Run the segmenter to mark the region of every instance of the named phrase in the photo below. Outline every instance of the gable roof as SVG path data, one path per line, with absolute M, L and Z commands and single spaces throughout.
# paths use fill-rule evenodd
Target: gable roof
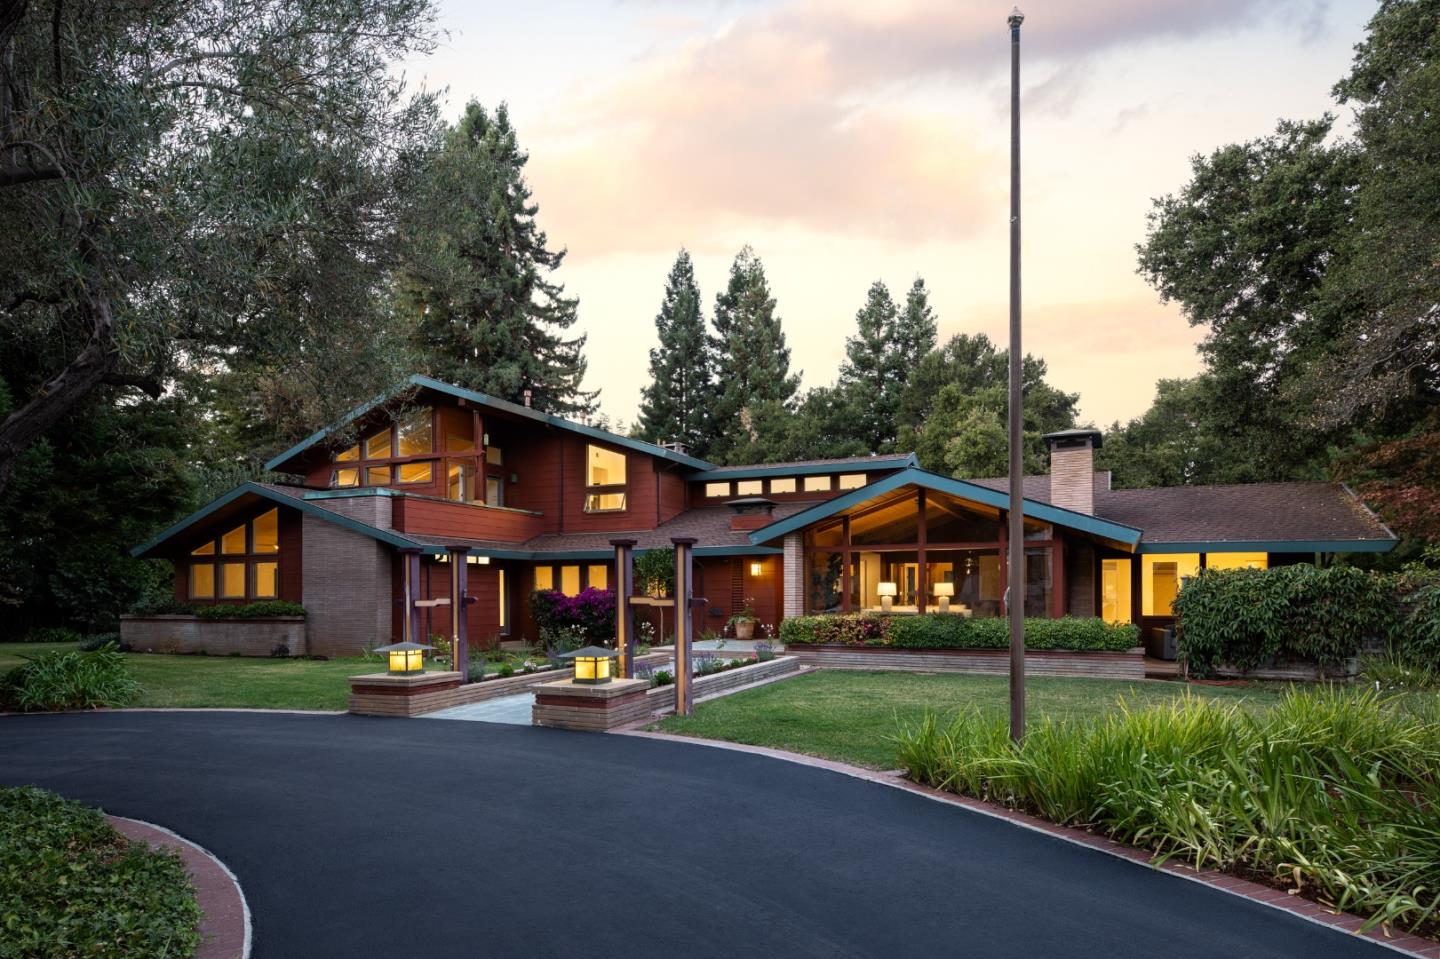
M 802 528 L 880 495 L 911 485 L 940 492 L 1003 509 L 1008 507 L 1008 494 L 970 481 L 956 479 L 915 467 L 911 467 L 889 475 L 850 492 L 815 505 L 753 532 L 749 536 L 750 542 L 757 545 Z M 1022 501 L 1025 516 L 1106 538 L 1132 548 L 1138 544 L 1142 535 L 1141 529 L 1100 517 L 1073 511 L 1027 497 Z
M 340 429 L 413 388 L 427 389 L 529 420 L 538 424 L 565 430 L 610 444 L 634 450 L 664 460 L 699 470 L 710 470 L 714 464 L 657 445 L 623 436 L 471 390 L 453 385 L 419 374 L 412 374 L 394 388 L 357 407 L 338 421 L 312 434 L 266 463 L 265 470 L 282 471 L 297 456 L 324 440 Z
M 918 466 L 918 458 L 914 452 L 904 454 L 859 456 L 782 462 L 778 463 L 720 466 L 688 477 L 691 481 L 717 481 L 787 475 L 817 475 L 853 472 L 862 467 L 867 471 L 900 469 Z

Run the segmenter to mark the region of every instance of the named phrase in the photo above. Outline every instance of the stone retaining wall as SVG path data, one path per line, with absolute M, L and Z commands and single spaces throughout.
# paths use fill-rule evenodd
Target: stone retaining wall
M 121 641 L 137 651 L 163 653 L 193 653 L 203 651 L 210 655 L 273 656 L 278 646 L 285 646 L 290 656 L 307 655 L 307 625 L 305 617 L 285 616 L 256 619 L 203 619 L 190 615 L 168 615 L 136 616 L 121 616 Z
M 797 671 L 801 665 L 800 659 L 792 654 L 715 674 L 694 678 L 692 687 L 694 699 L 718 695 L 735 688 Z M 675 704 L 675 689 L 673 685 L 651 688 L 646 694 L 646 700 L 652 714 L 673 712 Z
M 892 670 L 999 675 L 1009 674 L 1009 650 L 919 649 L 833 645 L 796 645 L 787 647 L 787 653 L 803 664 L 826 668 L 866 670 Z M 1122 652 L 1095 651 L 1030 650 L 1025 654 L 1026 674 L 1034 676 L 1065 676 L 1118 679 L 1145 679 L 1143 647 Z

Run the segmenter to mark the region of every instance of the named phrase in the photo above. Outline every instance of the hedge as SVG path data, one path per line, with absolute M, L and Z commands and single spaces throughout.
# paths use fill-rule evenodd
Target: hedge
M 194 614 L 197 618 L 209 620 L 224 619 L 253 619 L 292 616 L 305 617 L 306 611 L 302 605 L 285 601 L 262 601 L 249 604 L 223 604 L 196 608 Z
M 924 649 L 1003 649 L 1009 646 L 1008 620 L 1001 618 L 969 618 L 951 614 L 938 613 L 921 615 L 830 614 L 787 618 L 781 622 L 780 639 L 787 645 L 829 644 Z M 1107 623 L 1097 618 L 1066 617 L 1057 619 L 1027 618 L 1024 623 L 1026 648 L 1036 650 L 1124 651 L 1140 645 L 1135 625 Z

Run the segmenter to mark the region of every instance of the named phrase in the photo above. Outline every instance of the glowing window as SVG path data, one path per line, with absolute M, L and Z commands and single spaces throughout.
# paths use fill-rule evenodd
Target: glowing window
M 540 566 L 535 568 L 535 590 L 538 591 L 553 589 L 553 571 L 551 567 L 547 566 Z
M 278 528 L 278 507 L 262 514 L 253 521 L 253 553 L 279 553 Z
M 335 456 L 335 461 L 353 461 L 359 459 L 360 451 L 358 444 L 342 451 Z
M 371 466 L 366 469 L 366 486 L 381 486 L 388 485 L 391 481 L 391 468 L 388 466 Z
M 274 598 L 278 597 L 278 564 L 274 562 L 260 562 L 253 565 L 253 588 L 252 597 L 259 599 Z
M 769 482 L 769 492 L 773 494 L 782 493 L 795 493 L 797 490 L 797 483 L 796 478 L 791 477 L 771 479 Z
M 416 411 L 401 420 L 397 427 L 398 441 L 398 452 L 400 456 L 420 455 L 432 452 L 432 433 L 431 410 L 426 409 Z
M 222 563 L 221 568 L 221 597 L 226 598 L 244 598 L 246 594 L 246 577 L 247 567 L 245 563 Z
M 509 633 L 509 601 L 506 572 L 504 569 L 497 570 L 498 578 L 498 591 L 499 601 L 498 620 L 500 632 Z
M 831 477 L 827 476 L 807 476 L 804 480 L 804 492 L 821 492 L 830 491 L 831 487 Z
M 472 452 L 474 448 L 474 440 L 467 423 L 466 426 L 450 425 L 445 428 L 445 451 L 450 452 Z
M 838 490 L 851 490 L 860 488 L 866 484 L 866 474 L 846 474 L 838 477 Z
M 705 484 L 705 497 L 722 497 L 729 496 L 731 491 L 731 484 L 727 482 L 713 482 Z
M 763 494 L 763 480 L 744 480 L 736 482 L 736 494 L 739 496 L 751 496 Z
M 580 591 L 580 568 L 574 564 L 560 567 L 561 592 L 568 596 L 577 595 Z
M 242 525 L 225 533 L 221 539 L 221 552 L 225 554 L 244 554 L 246 550 L 246 527 Z
M 432 462 L 427 462 L 401 464 L 398 468 L 398 482 L 403 484 L 408 483 L 429 483 L 432 479 Z
M 1142 556 L 1142 616 L 1173 616 L 1172 604 L 1186 578 L 1193 576 L 1200 570 L 1200 554 L 1146 554 Z
M 1132 568 L 1130 559 L 1107 559 L 1102 561 L 1101 582 L 1101 616 L 1106 622 L 1117 623 L 1129 623 L 1133 620 L 1132 597 Z
M 504 459 L 503 448 L 492 446 L 486 446 L 486 461 L 488 465 L 502 466 Z M 621 471 L 623 476 L 623 463 Z
M 191 555 L 200 556 L 215 555 L 215 542 L 211 540 L 191 551 Z
M 588 582 L 588 587 L 596 589 L 606 589 L 608 582 L 608 565 L 597 564 L 595 565 L 590 565 L 587 570 Z
M 208 599 L 213 598 L 215 594 L 215 568 L 213 564 L 204 563 L 202 564 L 192 564 L 190 568 L 189 587 L 189 594 L 191 598 Z
M 355 468 L 336 469 L 332 475 L 331 485 L 338 488 L 359 486 L 359 470 Z
M 501 477 L 490 476 L 485 479 L 485 501 L 487 505 L 500 507 L 504 505 L 504 486 Z
M 588 445 L 586 457 L 586 487 L 622 485 L 626 483 L 626 459 L 624 454 L 595 445 Z
M 472 500 L 472 483 L 473 469 L 467 464 L 452 464 L 447 468 L 447 498 L 454 501 L 464 502 Z
M 585 512 L 601 512 L 622 511 L 626 510 L 626 493 L 595 493 L 587 494 L 585 502 Z
M 1206 553 L 1206 567 L 1210 569 L 1268 569 L 1268 553 L 1260 552 L 1223 552 L 1223 553 Z
M 366 459 L 375 459 L 389 457 L 391 453 L 391 431 L 387 429 L 366 439 L 364 445 Z

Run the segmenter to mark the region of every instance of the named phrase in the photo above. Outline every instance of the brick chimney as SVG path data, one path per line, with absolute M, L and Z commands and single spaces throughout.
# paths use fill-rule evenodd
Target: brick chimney
M 1101 446 L 1102 434 L 1095 429 L 1076 429 L 1047 434 L 1043 437 L 1050 452 L 1050 501 L 1055 506 L 1087 514 L 1094 513 L 1093 477 L 1094 469 L 1094 450 Z

